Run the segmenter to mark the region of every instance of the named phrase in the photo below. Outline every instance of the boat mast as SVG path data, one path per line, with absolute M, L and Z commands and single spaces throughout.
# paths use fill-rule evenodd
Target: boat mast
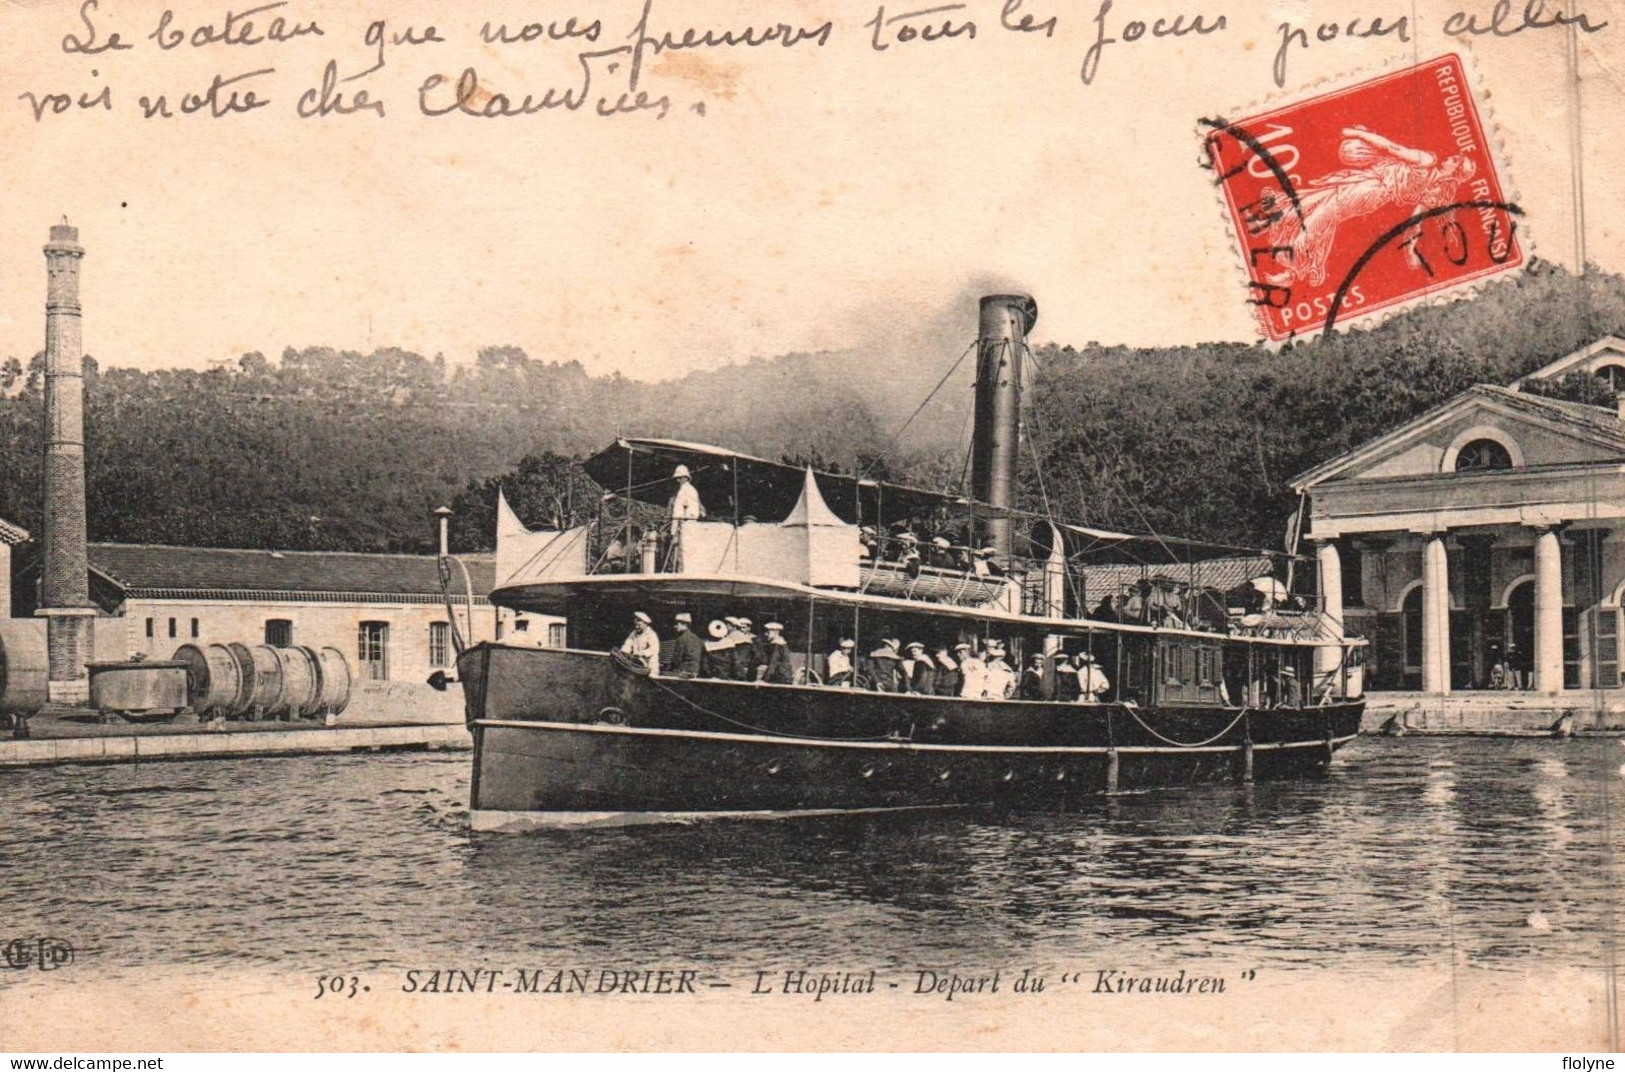
M 1037 320 L 1037 307 L 1034 298 L 1021 294 L 989 295 L 981 299 L 972 455 L 972 498 L 993 508 L 994 514 L 1004 514 L 1013 506 L 1018 479 L 1020 436 L 1020 415 L 1025 339 Z M 1000 558 L 1007 561 L 1013 550 L 1012 521 L 1008 516 L 988 516 L 979 525 L 984 544 L 993 547 Z

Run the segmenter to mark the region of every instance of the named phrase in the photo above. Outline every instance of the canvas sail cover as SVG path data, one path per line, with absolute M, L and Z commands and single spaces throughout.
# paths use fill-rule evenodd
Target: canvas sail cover
M 799 496 L 781 522 L 748 522 L 738 526 L 718 521 L 682 521 L 682 573 L 757 577 L 818 586 L 858 587 L 860 546 L 858 526 L 845 523 L 827 506 L 813 471 L 805 471 Z
M 577 577 L 587 574 L 588 530 L 586 526 L 562 530 L 532 530 L 526 527 L 509 505 L 500 487 L 496 508 L 496 586 L 531 582 L 558 577 Z

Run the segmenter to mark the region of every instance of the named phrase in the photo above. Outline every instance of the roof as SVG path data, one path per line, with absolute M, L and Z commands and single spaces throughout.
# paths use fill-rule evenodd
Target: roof
M 87 548 L 90 567 L 132 596 L 148 593 L 222 592 L 339 593 L 381 597 L 439 597 L 441 593 L 437 557 L 430 555 L 276 551 L 187 547 L 165 545 L 93 543 Z M 468 567 L 475 596 L 487 595 L 494 583 L 494 558 L 489 555 L 459 556 Z M 461 589 L 460 578 L 454 576 L 453 593 Z
M 1606 335 L 1582 348 L 1555 360 L 1515 380 L 1512 385 L 1515 389 L 1530 380 L 1556 380 L 1599 359 L 1604 364 L 1625 364 L 1625 340 L 1613 335 Z
M 1553 399 L 1491 384 L 1477 384 L 1408 422 L 1292 478 L 1289 485 L 1300 492 L 1340 475 L 1385 451 L 1395 444 L 1443 420 L 1447 420 L 1474 403 L 1488 403 L 1508 411 L 1539 419 L 1608 448 L 1625 452 L 1625 425 L 1615 409 Z

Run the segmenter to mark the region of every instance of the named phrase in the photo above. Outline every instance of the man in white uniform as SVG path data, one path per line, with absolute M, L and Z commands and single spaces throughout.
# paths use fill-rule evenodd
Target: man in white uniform
M 982 673 L 982 690 L 984 698 L 995 699 L 1007 699 L 1014 693 L 1017 683 L 1017 678 L 1013 670 L 1004 658 L 1006 645 L 1000 640 L 989 640 L 987 644 L 986 660 Z
M 689 469 L 684 465 L 678 465 L 672 474 L 677 486 L 669 502 L 669 514 L 672 520 L 676 521 L 704 519 L 707 515 L 697 491 L 692 485 Z
M 853 655 L 855 648 L 855 640 L 842 637 L 836 650 L 830 653 L 826 662 L 826 684 L 834 687 L 849 688 L 853 687 Z
M 620 648 L 620 652 L 647 667 L 651 676 L 658 676 L 660 651 L 658 634 L 652 629 L 652 621 L 649 615 L 642 611 L 634 613 L 633 629 Z

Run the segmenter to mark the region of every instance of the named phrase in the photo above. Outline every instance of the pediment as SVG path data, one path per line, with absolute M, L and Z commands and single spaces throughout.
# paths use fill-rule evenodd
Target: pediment
M 1610 410 L 1547 399 L 1493 386 L 1479 385 L 1400 427 L 1293 479 L 1293 487 L 1300 491 L 1327 482 L 1453 475 L 1462 449 L 1478 440 L 1489 440 L 1503 446 L 1515 469 L 1625 460 L 1625 424 Z
M 1513 382 L 1514 389 L 1531 380 L 1552 381 L 1559 380 L 1573 372 L 1580 371 L 1595 373 L 1608 366 L 1617 366 L 1625 370 L 1625 339 L 1609 335 L 1543 366 Z

